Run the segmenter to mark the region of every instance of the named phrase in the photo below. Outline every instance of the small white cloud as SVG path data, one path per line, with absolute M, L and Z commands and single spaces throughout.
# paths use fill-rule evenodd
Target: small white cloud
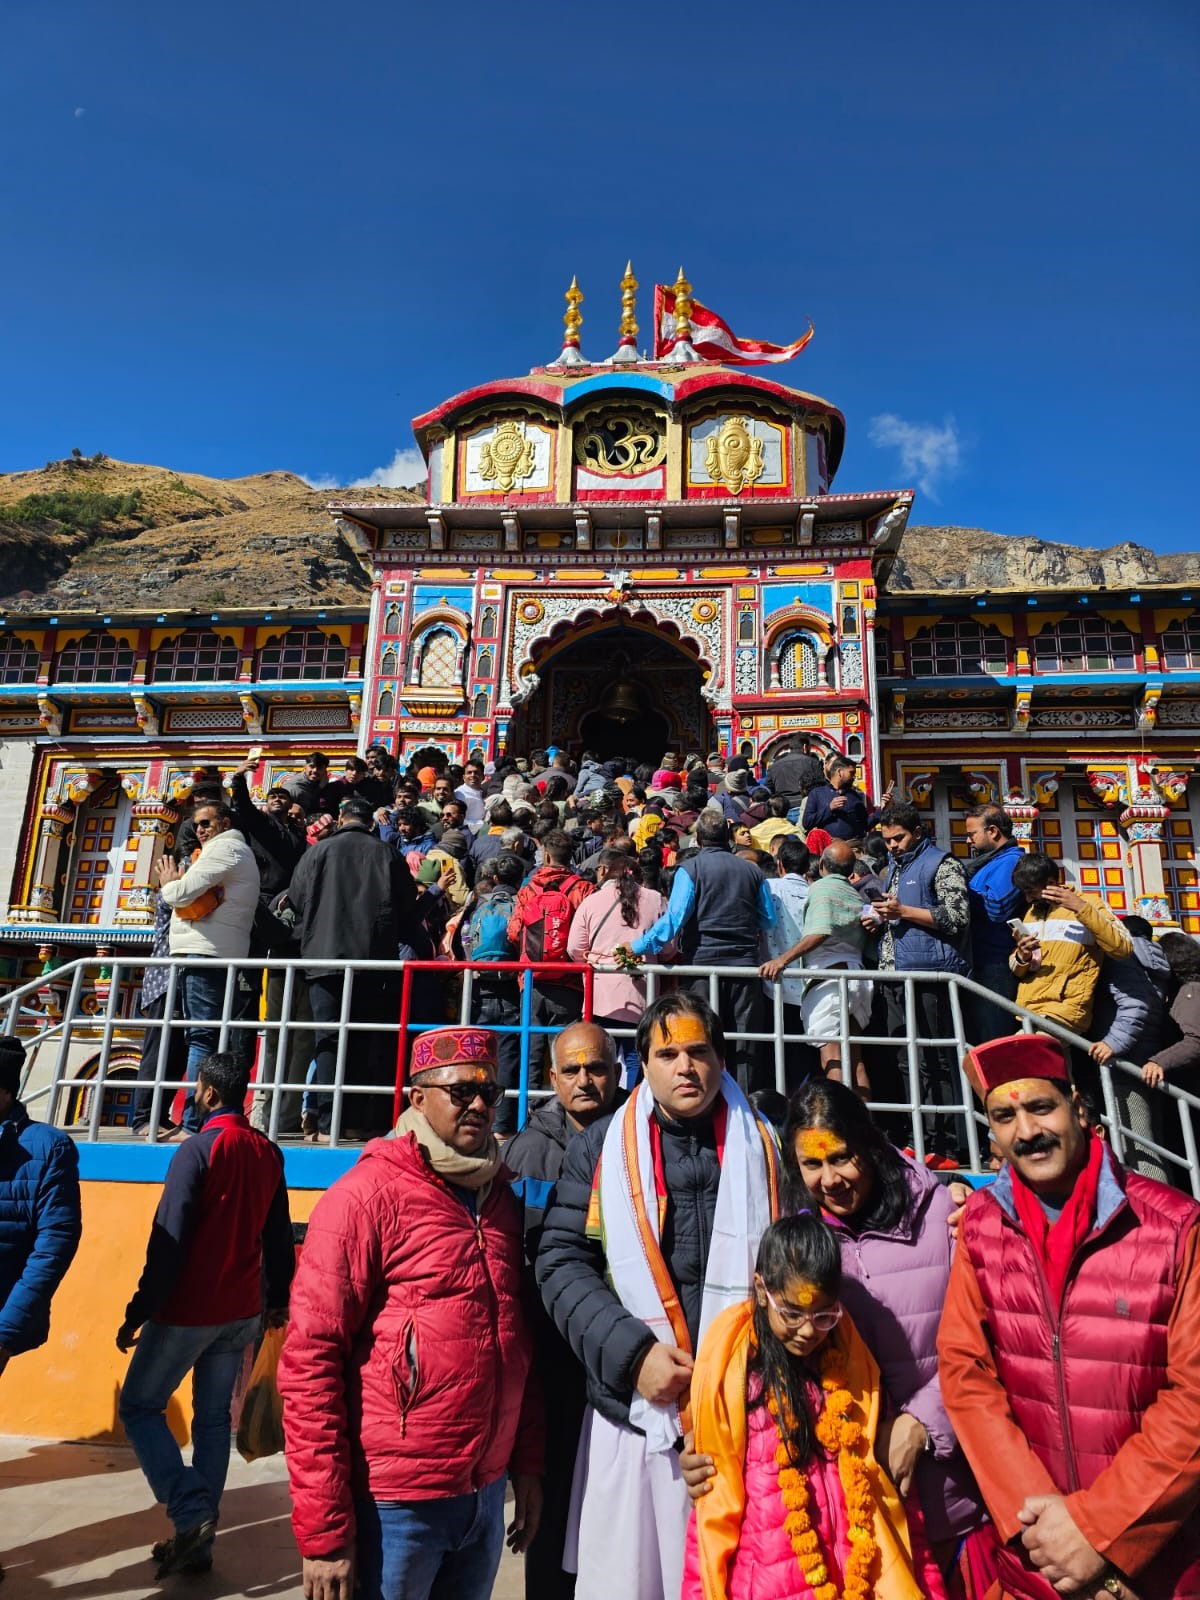
M 902 472 L 916 480 L 917 487 L 932 500 L 937 500 L 939 487 L 944 479 L 954 476 L 961 464 L 962 446 L 954 419 L 948 416 L 941 426 L 909 422 L 889 412 L 872 418 L 869 427 L 869 441 L 877 447 L 899 449 Z
M 75 108 L 73 114 L 75 119 L 82 119 L 86 114 L 86 108 L 80 106 Z
M 346 484 L 335 478 L 305 474 L 298 474 L 315 489 L 325 491 L 341 488 L 356 488 L 382 486 L 393 487 L 423 486 L 427 476 L 426 464 L 419 450 L 410 447 L 397 450 L 390 463 Z

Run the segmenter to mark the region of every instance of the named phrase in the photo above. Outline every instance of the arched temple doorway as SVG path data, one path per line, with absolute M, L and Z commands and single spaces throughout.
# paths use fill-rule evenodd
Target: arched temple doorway
M 577 755 L 585 747 L 606 758 L 619 755 L 656 765 L 664 750 L 707 752 L 713 746 L 711 716 L 702 692 L 706 675 L 694 647 L 648 620 L 634 619 L 623 612 L 573 626 L 565 637 L 551 637 L 534 657 L 540 685 L 510 726 L 509 749 L 516 753 L 555 743 Z

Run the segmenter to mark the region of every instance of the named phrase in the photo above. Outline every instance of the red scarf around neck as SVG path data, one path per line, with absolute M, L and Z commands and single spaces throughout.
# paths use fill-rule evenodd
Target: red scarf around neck
M 1036 1195 L 1022 1180 L 1016 1168 L 1012 1167 L 1013 1197 L 1018 1218 L 1033 1247 L 1041 1259 L 1054 1305 L 1060 1308 L 1067 1275 L 1076 1252 L 1094 1226 L 1099 1177 L 1104 1159 L 1104 1142 L 1091 1134 L 1087 1161 L 1056 1222 L 1050 1224 Z

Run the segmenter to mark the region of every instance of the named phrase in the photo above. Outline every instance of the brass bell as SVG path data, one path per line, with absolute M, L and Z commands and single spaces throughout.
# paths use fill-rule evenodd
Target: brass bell
M 619 723 L 634 722 L 644 715 L 639 692 L 635 683 L 627 679 L 620 679 L 607 692 L 599 710 L 604 717 Z

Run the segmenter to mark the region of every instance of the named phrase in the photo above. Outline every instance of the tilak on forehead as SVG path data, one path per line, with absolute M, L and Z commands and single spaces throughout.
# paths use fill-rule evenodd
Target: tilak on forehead
M 595 1066 L 603 1063 L 603 1052 L 596 1047 L 590 1047 L 583 1045 L 577 1045 L 560 1052 L 562 1063 L 578 1066 Z
M 703 1021 L 698 1017 L 686 1014 L 667 1017 L 655 1025 L 654 1031 L 657 1042 L 679 1046 L 704 1045 L 711 1043 L 708 1032 Z
M 844 1140 L 831 1130 L 822 1128 L 806 1128 L 798 1131 L 795 1138 L 795 1145 L 802 1159 L 815 1160 L 826 1160 L 830 1154 L 845 1148 Z
M 467 1066 L 460 1064 L 450 1064 L 439 1068 L 425 1069 L 420 1076 L 424 1083 L 481 1083 L 491 1081 L 495 1076 L 495 1070 L 485 1065 Z

